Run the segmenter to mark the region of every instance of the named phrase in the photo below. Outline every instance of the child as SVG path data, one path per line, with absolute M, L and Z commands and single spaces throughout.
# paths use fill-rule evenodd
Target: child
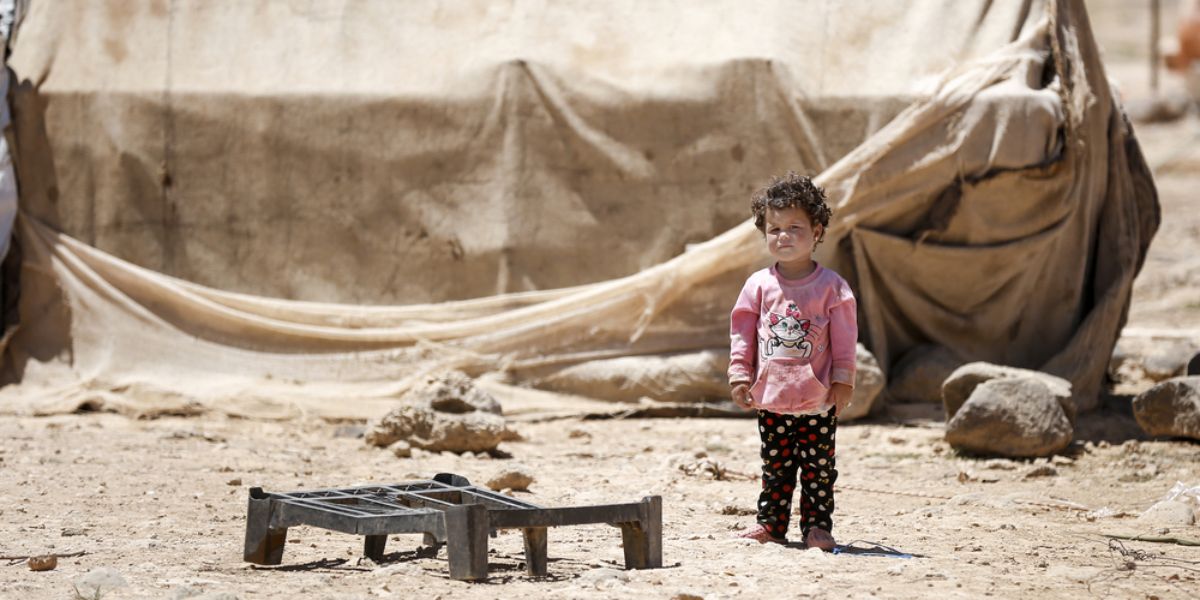
M 822 240 L 831 215 L 824 192 L 807 177 L 789 173 L 758 194 L 751 202 L 755 223 L 762 232 L 775 265 L 750 275 L 731 314 L 731 360 L 728 373 L 733 401 L 740 406 L 757 409 L 763 465 L 762 491 L 759 497 L 757 524 L 738 536 L 758 541 L 785 543 L 798 471 L 802 469 L 800 484 L 802 536 L 807 546 L 831 551 L 836 544 L 832 536 L 833 486 L 837 478 L 834 455 L 837 415 L 850 403 L 855 379 L 857 331 L 856 302 L 850 287 L 838 274 L 812 261 L 813 250 Z

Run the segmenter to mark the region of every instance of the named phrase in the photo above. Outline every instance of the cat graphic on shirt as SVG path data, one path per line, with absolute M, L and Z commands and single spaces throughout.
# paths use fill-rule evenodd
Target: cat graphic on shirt
M 769 323 L 770 337 L 766 340 L 764 354 L 766 356 L 772 356 L 776 350 L 782 347 L 794 349 L 799 356 L 805 358 L 811 357 L 812 351 L 812 343 L 806 339 L 810 330 L 811 325 L 810 321 L 801 317 L 795 304 L 789 304 L 784 315 L 770 313 Z

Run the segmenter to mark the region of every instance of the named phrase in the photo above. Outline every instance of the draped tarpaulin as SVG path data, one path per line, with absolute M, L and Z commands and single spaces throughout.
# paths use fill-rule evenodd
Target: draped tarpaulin
M 0 391 L 2 405 L 13 410 L 68 410 L 82 403 L 104 403 L 138 412 L 208 407 L 239 414 L 282 415 L 301 409 L 336 418 L 377 414 L 418 376 L 441 367 L 519 374 L 588 359 L 722 347 L 729 307 L 744 276 L 764 261 L 759 234 L 745 221 L 750 191 L 787 169 L 820 173 L 837 217 L 819 257 L 848 277 L 859 293 L 864 339 L 885 366 L 914 344 L 933 341 L 973 358 L 1048 369 L 1070 378 L 1085 409 L 1094 396 L 1128 303 L 1130 286 L 1157 222 L 1157 199 L 1128 125 L 1113 101 L 1080 2 L 910 1 L 710 3 L 461 2 L 33 2 L 18 32 L 11 60 L 18 82 L 13 98 L 24 254 L 22 327 L 7 350 L 6 365 L 20 383 Z

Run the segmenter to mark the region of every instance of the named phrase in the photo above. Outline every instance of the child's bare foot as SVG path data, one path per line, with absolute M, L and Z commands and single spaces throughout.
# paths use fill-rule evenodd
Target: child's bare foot
M 773 543 L 786 544 L 786 539 L 774 536 L 763 524 L 757 524 L 737 534 L 736 538 L 749 539 L 762 543 L 772 542 Z
M 824 551 L 832 551 L 836 546 L 836 542 L 833 537 L 828 531 L 818 528 L 812 528 L 805 537 L 805 543 L 808 548 L 818 548 Z

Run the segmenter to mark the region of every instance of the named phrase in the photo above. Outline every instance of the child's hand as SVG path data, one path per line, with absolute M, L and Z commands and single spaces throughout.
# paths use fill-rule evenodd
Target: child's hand
M 844 409 L 851 404 L 853 396 L 853 388 L 843 383 L 834 383 L 831 388 L 830 393 L 831 398 L 834 402 L 835 406 L 835 415 L 840 416 Z
M 731 393 L 732 401 L 739 407 L 745 409 L 751 408 L 751 397 L 749 391 L 749 385 L 745 383 L 740 383 L 733 386 Z

